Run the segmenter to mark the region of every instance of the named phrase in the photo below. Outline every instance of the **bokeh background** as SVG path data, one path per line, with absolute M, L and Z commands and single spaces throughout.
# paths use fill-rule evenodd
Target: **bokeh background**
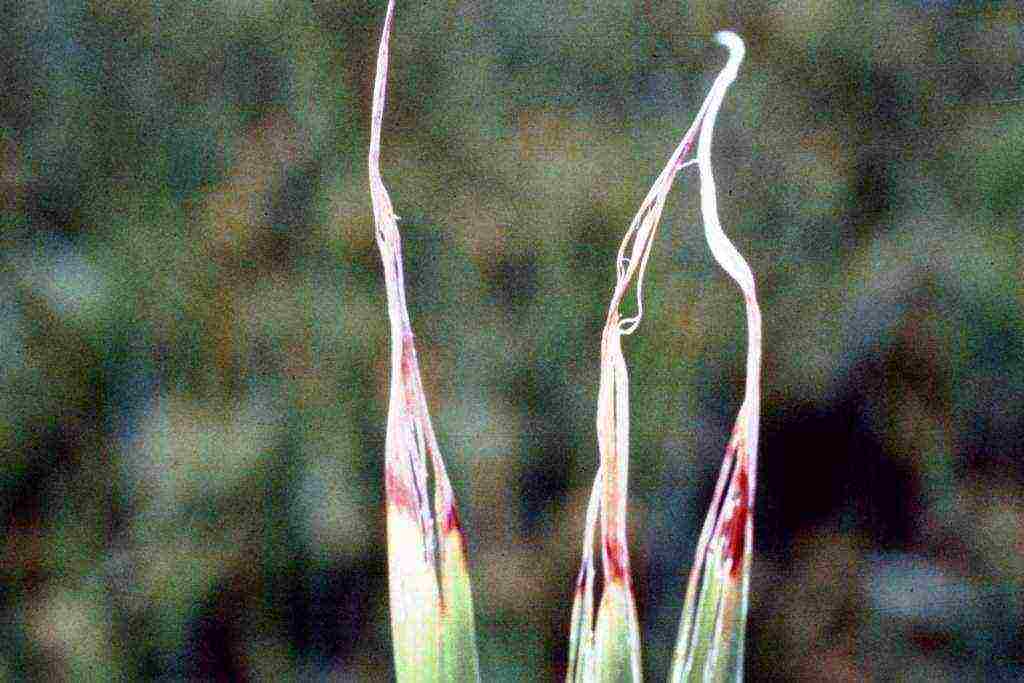
M 488 681 L 557 680 L 564 670 L 572 581 L 579 559 L 585 497 L 595 470 L 599 336 L 613 281 L 614 251 L 635 209 L 690 121 L 726 55 L 708 37 L 729 26 L 747 38 L 748 57 L 719 117 L 715 151 L 723 222 L 757 273 L 765 320 L 764 410 L 747 678 L 752 681 L 1019 680 L 1024 677 L 1024 100 L 1024 17 L 1017 2 L 680 2 L 676 0 L 401 0 L 397 12 L 382 164 L 404 231 L 410 306 L 432 410 L 469 534 L 482 664 Z M 199 2 L 17 0 L 0 8 L 0 680 L 385 680 L 392 675 L 385 589 L 382 465 L 388 358 L 384 291 L 372 226 L 365 162 L 372 74 L 383 0 L 214 0 Z M 662 681 L 669 663 L 696 534 L 742 392 L 745 333 L 741 297 L 703 245 L 694 172 L 685 173 L 670 198 L 647 279 L 645 322 L 625 343 L 632 381 L 631 538 L 648 676 Z

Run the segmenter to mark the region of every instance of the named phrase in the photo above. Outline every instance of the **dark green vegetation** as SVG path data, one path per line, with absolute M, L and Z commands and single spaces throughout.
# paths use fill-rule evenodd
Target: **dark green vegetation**
M 1017 677 L 1021 664 L 1024 497 L 1024 246 L 1024 130 L 1022 21 L 1013 3 L 795 3 L 685 7 L 678 1 L 465 0 L 399 6 L 382 165 L 403 229 L 410 310 L 432 410 L 468 533 L 482 668 L 494 680 L 547 680 L 563 668 L 585 500 L 595 471 L 598 346 L 618 243 L 634 211 L 698 107 L 721 61 L 710 34 L 731 27 L 747 40 L 748 57 L 716 129 L 715 168 L 723 223 L 757 275 L 765 326 L 765 386 L 747 666 L 750 680 L 891 678 L 911 669 L 926 680 Z M 329 672 L 375 681 L 389 672 L 382 473 L 389 335 L 364 166 L 373 65 L 383 2 L 250 3 L 13 2 L 0 13 L 0 502 L 4 527 L 0 572 L 0 678 L 317 677 Z M 646 283 L 644 330 L 625 341 L 632 389 L 631 540 L 646 671 L 661 681 L 669 665 L 692 547 L 743 390 L 743 304 L 706 252 L 699 224 L 695 169 L 686 170 L 668 203 Z

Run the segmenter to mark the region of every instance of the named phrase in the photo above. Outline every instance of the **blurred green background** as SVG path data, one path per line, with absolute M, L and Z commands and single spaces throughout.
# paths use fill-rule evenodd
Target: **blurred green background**
M 488 681 L 556 680 L 564 671 L 572 580 L 578 565 L 586 493 L 594 473 L 599 340 L 620 237 L 726 58 L 709 36 L 730 27 L 746 37 L 749 55 L 719 117 L 715 155 L 723 223 L 757 274 L 765 320 L 764 408 L 748 665 L 749 681 L 1020 680 L 1024 675 L 1024 100 L 1024 16 L 1013 2 L 680 2 L 676 0 L 399 1 L 382 163 L 404 231 L 409 298 L 428 395 L 469 534 L 482 664 Z M 0 3 L 0 278 L 0 680 L 386 680 L 390 675 L 381 479 L 388 357 L 384 292 L 372 224 L 365 163 L 372 73 L 384 6 L 383 0 L 23 1 Z M 631 540 L 648 676 L 661 681 L 668 667 L 693 546 L 742 391 L 745 332 L 740 294 L 704 247 L 693 169 L 682 174 L 666 210 L 647 280 L 645 322 L 624 344 L 632 380 Z

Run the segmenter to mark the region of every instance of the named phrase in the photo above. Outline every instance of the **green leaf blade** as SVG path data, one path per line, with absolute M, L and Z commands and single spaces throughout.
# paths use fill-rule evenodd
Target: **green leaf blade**
M 408 510 L 392 504 L 389 499 L 387 520 L 389 583 L 392 640 L 397 681 L 416 683 L 439 680 L 438 634 L 439 630 L 438 587 L 433 567 L 426 559 L 427 549 L 419 523 L 408 515 Z
M 441 680 L 474 682 L 480 680 L 478 654 L 475 635 L 473 601 L 467 560 L 465 539 L 453 501 L 450 501 L 441 526 L 442 558 L 441 572 L 442 588 L 440 610 L 442 632 L 441 637 Z
M 752 461 L 745 444 L 747 420 L 742 410 L 727 451 L 698 546 L 688 587 L 670 678 L 671 683 L 706 681 L 743 681 L 743 657 L 751 565 L 753 530 L 752 520 L 753 492 L 750 486 L 750 469 Z
M 601 683 L 639 683 L 639 653 L 637 632 L 638 628 L 634 601 L 631 590 L 626 583 L 618 581 L 608 584 L 603 592 L 595 629 L 596 643 L 595 680 Z

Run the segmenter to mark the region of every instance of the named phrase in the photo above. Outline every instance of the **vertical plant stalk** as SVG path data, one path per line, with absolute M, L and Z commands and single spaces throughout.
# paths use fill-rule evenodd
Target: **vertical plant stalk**
M 695 163 L 699 166 L 702 215 L 709 247 L 720 264 L 739 282 L 747 301 L 749 339 L 747 391 L 723 470 L 732 473 L 726 507 L 721 506 L 719 490 L 712 510 L 723 509 L 709 516 L 705 537 L 713 527 L 717 538 L 728 538 L 730 545 L 721 551 L 730 567 L 740 567 L 737 586 L 722 586 L 722 596 L 715 633 L 724 634 L 739 632 L 740 651 L 746 610 L 752 525 L 748 511 L 752 510 L 758 422 L 760 355 L 760 319 L 750 269 L 723 232 L 720 225 L 710 155 L 713 127 L 727 88 L 735 80 L 744 52 L 743 43 L 734 33 L 722 32 L 715 36 L 731 53 L 693 122 L 641 204 L 620 245 L 616 265 L 617 277 L 602 336 L 601 367 L 597 417 L 599 465 L 588 508 L 583 542 L 583 558 L 575 589 L 567 681 L 641 681 L 639 630 L 631 582 L 626 533 L 626 508 L 628 477 L 629 410 L 628 374 L 621 348 L 621 337 L 634 332 L 643 316 L 642 288 L 644 275 L 667 196 L 680 169 Z M 594 544 L 600 536 L 603 588 L 594 622 L 595 576 Z M 622 301 L 635 282 L 637 314 L 625 317 L 620 312 Z M 708 542 L 703 536 L 697 558 L 703 563 Z M 684 161 L 696 142 L 698 148 L 696 160 Z M 683 631 L 692 630 L 692 620 L 684 619 Z M 683 638 L 675 658 L 680 660 Z M 678 680 L 676 661 L 672 680 Z
M 726 91 L 736 77 L 745 52 L 742 40 L 732 32 L 720 32 L 715 38 L 730 51 L 728 63 L 716 80 L 708 99 L 698 145 L 697 160 L 700 177 L 701 210 L 708 244 L 716 260 L 738 284 L 744 296 L 748 333 L 745 393 L 722 464 L 710 507 L 702 530 L 688 583 L 685 604 L 670 681 L 743 680 L 744 639 L 748 607 L 753 537 L 753 515 L 756 487 L 760 401 L 761 339 L 761 313 L 757 302 L 753 274 L 748 264 L 722 230 L 718 215 L 716 190 L 711 159 L 713 126 Z
M 459 521 L 454 496 L 431 423 L 422 384 L 405 295 L 400 235 L 392 203 L 381 176 L 379 159 L 388 67 L 389 42 L 394 14 L 394 0 L 389 0 L 378 55 L 374 87 L 368 165 L 377 244 L 381 255 L 386 284 L 391 345 L 390 391 L 385 452 L 385 475 L 390 611 L 396 673 L 398 681 L 479 681 L 479 670 L 473 622 L 473 607 L 466 557 L 465 539 Z M 428 466 L 433 475 L 433 505 L 429 491 Z

